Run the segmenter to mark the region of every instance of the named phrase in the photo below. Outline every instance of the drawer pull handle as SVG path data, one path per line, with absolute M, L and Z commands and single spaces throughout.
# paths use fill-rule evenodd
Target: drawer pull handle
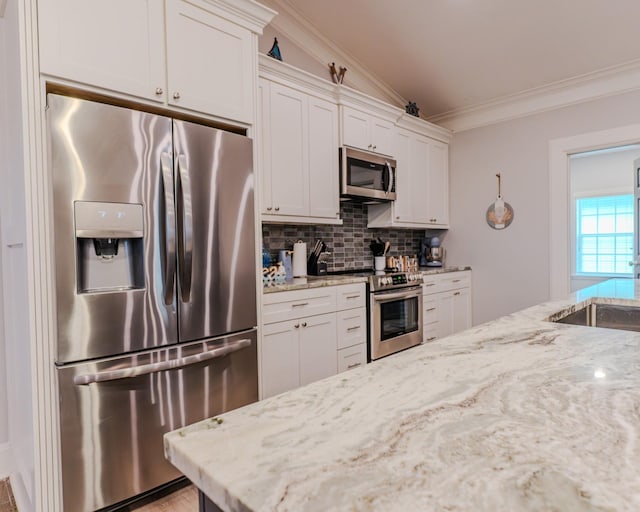
M 360 294 L 358 294 L 354 295 L 346 296 L 346 299 L 352 299 L 359 298 L 360 296 Z
M 430 312 L 435 310 L 437 308 L 434 307 L 426 309 L 426 312 Z
M 433 336 L 426 339 L 427 343 L 428 342 L 432 341 L 436 339 L 436 336 Z
M 303 303 L 298 303 L 292 304 L 292 307 L 301 307 L 309 305 L 309 302 L 305 302 Z
M 424 285 L 428 287 L 433 286 L 437 283 L 425 283 Z
M 456 296 L 460 295 L 460 292 L 454 292 L 454 294 L 452 295 Z
M 455 279 L 451 282 L 456 283 L 457 283 L 461 281 L 460 279 Z
M 347 328 L 347 331 L 353 331 L 359 329 L 360 329 L 361 326 L 359 324 L 358 326 L 354 326 Z
M 361 366 L 362 363 L 360 362 L 356 363 L 354 363 L 350 365 L 347 366 L 347 369 L 351 369 L 356 367 Z

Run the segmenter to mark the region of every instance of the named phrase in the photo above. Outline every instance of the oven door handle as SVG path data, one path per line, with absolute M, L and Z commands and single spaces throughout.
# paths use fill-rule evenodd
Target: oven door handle
M 201 362 L 222 357 L 250 346 L 252 343 L 252 339 L 240 339 L 208 351 L 176 359 L 154 363 L 95 373 L 78 375 L 73 378 L 74 385 L 88 385 L 94 383 L 106 382 L 128 378 L 132 378 L 153 373 L 178 369 Z
M 383 302 L 390 301 L 388 300 L 405 299 L 418 297 L 422 296 L 421 289 L 417 289 L 417 290 L 409 292 L 404 291 L 404 292 L 387 293 L 383 294 L 373 295 L 373 300 L 378 303 Z

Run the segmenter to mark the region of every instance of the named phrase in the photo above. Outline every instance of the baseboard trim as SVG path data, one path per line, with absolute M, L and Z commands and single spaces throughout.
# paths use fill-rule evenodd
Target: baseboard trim
M 29 498 L 29 496 L 24 486 L 22 479 L 18 473 L 15 473 L 10 476 L 10 480 L 11 488 L 15 502 L 19 511 L 27 511 L 35 509 L 32 502 Z

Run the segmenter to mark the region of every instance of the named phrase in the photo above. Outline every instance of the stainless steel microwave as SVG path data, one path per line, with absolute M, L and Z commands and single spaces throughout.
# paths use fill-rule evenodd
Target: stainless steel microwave
M 340 150 L 341 188 L 341 200 L 355 200 L 370 203 L 374 203 L 392 201 L 396 199 L 396 161 L 392 158 L 386 156 L 349 147 L 344 145 Z

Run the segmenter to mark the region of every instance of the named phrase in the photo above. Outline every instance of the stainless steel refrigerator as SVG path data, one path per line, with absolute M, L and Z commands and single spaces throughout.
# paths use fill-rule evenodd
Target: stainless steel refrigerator
M 91 511 L 125 500 L 181 476 L 163 457 L 163 433 L 246 404 L 258 399 L 256 332 L 256 294 L 252 141 L 244 136 L 185 121 L 91 101 L 49 94 L 47 111 L 49 155 L 53 192 L 57 330 L 56 365 L 59 389 L 60 435 L 64 511 Z

